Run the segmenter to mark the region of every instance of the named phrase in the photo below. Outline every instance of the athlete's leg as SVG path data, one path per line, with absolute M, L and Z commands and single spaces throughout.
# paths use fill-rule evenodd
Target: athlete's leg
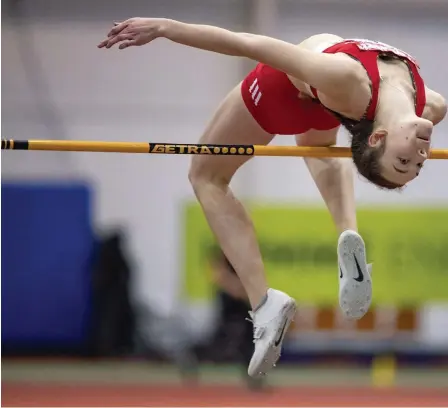
M 353 319 L 360 319 L 367 311 L 371 302 L 372 289 L 370 273 L 370 268 L 367 264 L 365 245 L 363 239 L 357 232 L 356 211 L 353 181 L 353 170 L 350 160 L 334 158 L 305 158 L 306 164 L 329 210 L 340 235 L 338 242 L 339 292 L 339 302 L 342 310 L 347 318 Z M 328 146 L 336 143 L 337 128 L 326 131 L 320 131 L 312 130 L 302 135 L 297 135 L 296 140 L 299 145 L 316 146 Z
M 193 156 L 189 176 L 191 183 L 209 224 L 217 239 L 224 253 L 235 269 L 246 291 L 253 310 L 257 307 L 265 296 L 268 288 L 261 256 L 253 225 L 244 207 L 234 196 L 229 186 L 231 180 L 237 169 L 250 159 L 250 156 L 216 156 L 199 155 Z M 220 144 L 258 144 L 267 145 L 274 137 L 265 132 L 256 122 L 250 114 L 244 104 L 238 86 L 227 97 L 218 109 L 201 138 L 199 143 Z
M 353 182 L 353 172 L 350 160 L 334 158 L 305 158 L 306 164 L 332 216 L 339 233 L 341 233 L 346 230 L 357 230 L 356 212 Z M 335 144 L 339 127 L 326 131 L 311 130 L 304 134 L 296 136 L 296 141 L 298 145 L 305 146 L 329 146 Z
M 263 264 L 253 225 L 243 206 L 234 196 L 228 185 L 236 170 L 248 160 L 248 156 L 214 156 L 198 155 L 193 157 L 189 177 L 197 197 L 202 207 L 209 224 L 215 235 L 224 253 L 235 269 L 247 293 L 253 310 L 251 314 L 254 327 L 254 352 L 247 371 L 253 377 L 266 372 L 276 363 L 280 355 L 284 335 L 295 314 L 295 301 L 284 293 L 267 287 Z M 220 144 L 268 144 L 274 137 L 262 130 L 247 110 L 238 86 L 228 96 L 221 105 L 208 126 L 200 141 L 201 143 Z

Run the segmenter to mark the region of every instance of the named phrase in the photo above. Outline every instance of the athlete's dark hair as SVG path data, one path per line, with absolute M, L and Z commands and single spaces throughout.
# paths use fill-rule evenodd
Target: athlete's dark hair
M 380 159 L 384 153 L 385 149 L 385 141 L 381 143 L 379 147 L 373 147 L 369 145 L 368 140 L 374 129 L 374 121 L 365 119 L 357 121 L 337 114 L 337 116 L 341 123 L 350 133 L 352 137 L 351 146 L 352 157 L 359 173 L 368 180 L 377 186 L 381 188 L 392 190 L 399 189 L 404 186 L 393 183 L 386 179 L 381 174 L 381 170 Z

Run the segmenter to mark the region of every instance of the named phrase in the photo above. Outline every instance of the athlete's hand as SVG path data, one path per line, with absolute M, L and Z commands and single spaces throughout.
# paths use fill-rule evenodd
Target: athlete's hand
M 164 30 L 169 20 L 160 18 L 132 18 L 119 23 L 114 23 L 114 26 L 108 34 L 106 39 L 99 44 L 97 48 L 110 48 L 119 43 L 119 49 L 124 49 L 131 46 L 139 46 L 144 45 L 158 38 L 163 36 Z

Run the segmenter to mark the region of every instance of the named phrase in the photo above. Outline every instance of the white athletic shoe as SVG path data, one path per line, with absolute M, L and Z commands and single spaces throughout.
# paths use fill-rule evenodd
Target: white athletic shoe
M 346 230 L 339 236 L 338 245 L 339 285 L 339 304 L 345 316 L 349 319 L 356 320 L 362 318 L 367 312 L 371 304 L 372 296 L 371 264 L 367 265 L 366 260 L 366 251 L 364 242 L 361 236 L 357 232 L 350 230 Z
M 267 293 L 267 299 L 265 304 L 258 310 L 250 313 L 254 327 L 254 352 L 248 368 L 248 374 L 252 377 L 257 377 L 265 374 L 273 367 L 280 357 L 284 336 L 287 331 L 290 324 L 295 317 L 296 309 L 296 304 L 294 300 L 286 294 L 277 290 L 269 289 Z

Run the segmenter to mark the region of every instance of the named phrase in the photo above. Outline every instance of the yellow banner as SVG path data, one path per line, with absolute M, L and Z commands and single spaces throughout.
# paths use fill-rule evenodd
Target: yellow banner
M 448 209 L 373 208 L 358 210 L 358 224 L 367 248 L 368 262 L 374 262 L 373 277 L 374 304 L 414 305 L 432 301 L 448 301 Z M 338 295 L 337 234 L 327 210 L 323 208 L 304 208 L 292 206 L 269 206 L 257 205 L 250 208 L 262 253 L 270 286 L 285 291 L 301 303 L 324 305 L 337 303 Z M 185 207 L 184 257 L 185 261 L 185 288 L 188 299 L 209 299 L 213 294 L 208 262 L 212 251 L 216 244 L 199 206 L 193 202 Z

